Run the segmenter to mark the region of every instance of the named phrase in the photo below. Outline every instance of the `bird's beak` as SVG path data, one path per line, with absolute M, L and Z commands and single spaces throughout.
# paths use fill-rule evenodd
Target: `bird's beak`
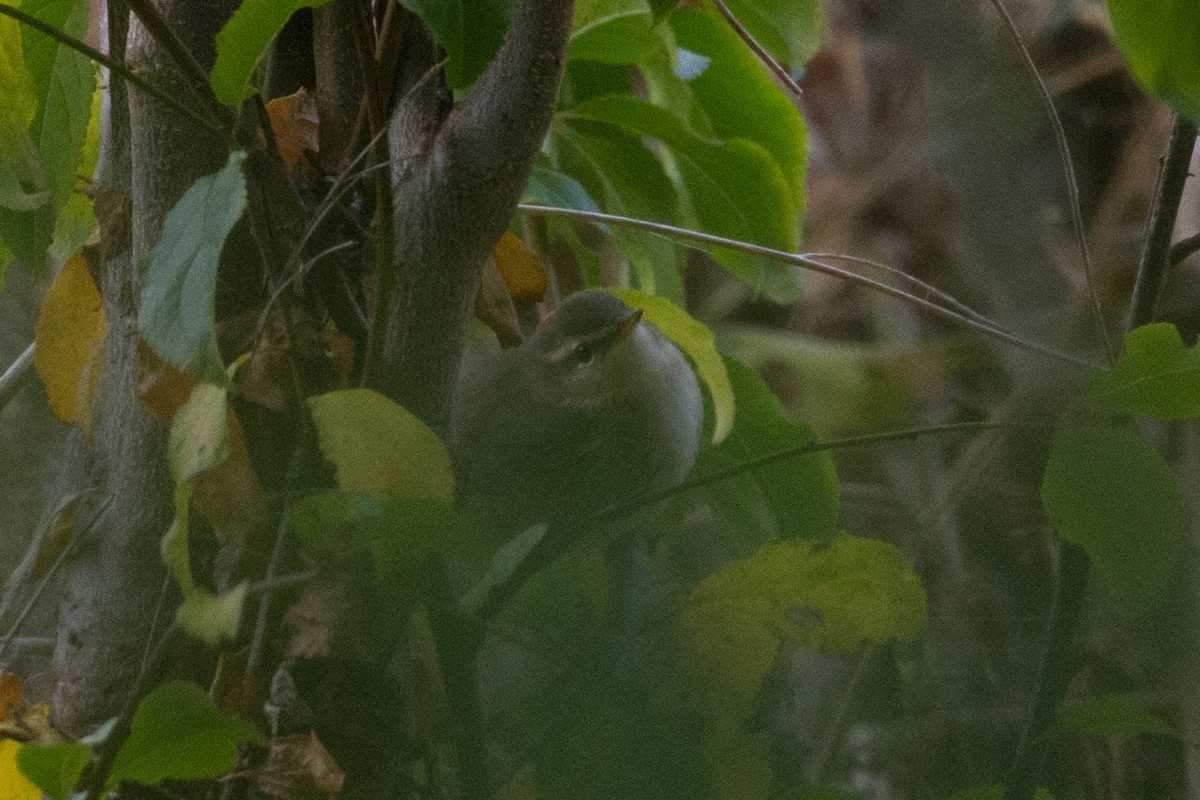
M 616 331 L 613 340 L 614 344 L 620 342 L 629 336 L 633 332 L 643 315 L 643 309 L 635 309 Z

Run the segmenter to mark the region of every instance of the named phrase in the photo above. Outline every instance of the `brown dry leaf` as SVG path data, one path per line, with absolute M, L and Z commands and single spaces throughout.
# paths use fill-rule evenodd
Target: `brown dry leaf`
M 344 585 L 334 581 L 320 581 L 304 587 L 299 598 L 286 611 L 283 620 L 283 626 L 287 633 L 282 651 L 284 658 L 312 658 L 340 654 L 346 650 L 345 638 L 348 626 L 344 625 L 350 606 Z
M 163 422 L 170 423 L 178 409 L 184 405 L 190 396 L 193 382 L 189 375 L 164 361 L 143 341 L 138 342 L 138 364 L 136 384 L 136 392 L 139 402 L 156 417 Z
M 46 389 L 50 406 L 61 421 L 68 423 L 77 423 L 86 430 L 90 428 L 90 412 L 91 400 L 100 374 L 102 344 L 108 328 L 99 293 L 81 254 L 77 251 L 68 260 L 50 287 L 42 306 L 36 329 L 35 367 Z
M 548 286 L 548 276 L 539 256 L 519 238 L 511 233 L 505 232 L 494 248 L 493 255 L 503 281 L 514 301 L 519 306 L 527 306 L 542 300 Z
M 302 87 L 295 94 L 274 99 L 267 103 L 267 111 L 280 155 L 290 173 L 294 176 L 305 150 L 319 152 L 319 115 L 315 98 Z
M 512 298 L 501 275 L 495 257 L 486 260 L 483 270 L 482 282 L 475 301 L 475 316 L 495 333 L 502 347 L 513 347 L 520 343 L 522 338 L 517 311 Z
M 192 508 L 208 520 L 217 539 L 222 545 L 257 541 L 266 529 L 267 515 L 265 494 L 251 464 L 242 427 L 234 412 L 230 408 L 226 413 L 229 456 L 219 464 L 195 476 L 191 497 Z
M 321 800 L 335 797 L 341 790 L 344 780 L 344 775 L 333 757 L 313 733 L 280 737 L 271 741 L 267 760 L 257 771 L 257 786 L 263 793 L 288 800 Z
M 23 685 L 20 677 L 12 673 L 0 671 L 0 723 L 19 717 L 23 707 Z

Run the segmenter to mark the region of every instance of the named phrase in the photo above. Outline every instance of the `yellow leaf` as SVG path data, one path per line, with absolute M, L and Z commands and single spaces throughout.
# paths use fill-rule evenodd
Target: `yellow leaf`
M 714 414 L 713 443 L 720 443 L 732 428 L 735 410 L 733 389 L 723 361 L 717 348 L 712 330 L 666 299 L 631 289 L 616 289 L 612 292 L 633 308 L 642 309 L 646 320 L 658 327 L 693 363 L 697 376 L 707 388 L 713 402 Z
M 548 276 L 539 256 L 519 238 L 511 233 L 505 232 L 494 248 L 493 256 L 505 285 L 515 302 L 528 304 L 540 301 L 543 297 L 548 285 Z
M 42 792 L 20 772 L 17 766 L 16 757 L 21 744 L 16 741 L 9 739 L 0 740 L 0 800 L 41 800 Z
M 224 642 L 232 640 L 236 635 L 248 586 L 247 582 L 243 581 L 224 595 L 219 596 L 200 589 L 194 589 L 185 595 L 176 615 L 176 620 L 184 630 L 210 647 L 216 647 Z
M 69 423 L 77 423 L 87 430 L 90 426 L 90 404 L 101 370 L 101 348 L 108 326 L 97 289 L 80 253 L 76 252 L 69 259 L 52 284 L 43 303 L 36 329 L 35 367 L 46 388 L 50 405 L 60 420 Z
M 308 399 L 322 453 L 335 467 L 338 486 L 345 491 L 361 492 L 380 500 L 407 499 L 452 500 L 454 481 L 446 448 L 436 434 L 410 412 L 380 394 L 367 389 L 350 389 L 331 392 Z

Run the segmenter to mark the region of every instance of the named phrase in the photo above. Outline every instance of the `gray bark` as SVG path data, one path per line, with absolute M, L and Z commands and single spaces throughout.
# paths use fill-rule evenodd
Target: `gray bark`
M 157 242 L 167 212 L 196 178 L 218 170 L 226 158 L 226 145 L 137 91 L 128 94 L 128 115 L 115 101 L 104 136 L 108 144 L 101 173 L 105 186 L 132 192 L 132 250 L 109 261 L 99 286 L 110 326 L 105 346 L 103 371 L 93 406 L 94 435 L 91 466 L 91 508 L 108 501 L 107 510 L 79 545 L 66 570 L 54 662 L 57 683 L 53 705 L 56 725 L 70 733 L 81 734 L 117 712 L 138 673 L 156 614 L 170 621 L 172 607 L 159 608 L 166 581 L 158 544 L 170 524 L 172 487 L 166 464 L 166 426 L 139 406 L 135 394 L 137 371 L 137 263 Z M 202 65 L 211 66 L 214 56 L 213 37 L 237 6 L 236 0 L 175 0 L 159 5 L 162 12 Z M 129 28 L 127 64 L 176 96 L 189 97 L 189 89 L 136 20 Z M 126 130 L 130 132 L 128 153 L 118 146 Z
M 564 63 L 574 4 L 568 0 L 524 0 L 517 8 L 503 48 L 461 103 L 445 112 L 445 94 L 424 73 L 438 58 L 427 44 L 425 58 L 414 59 L 411 45 L 402 71 L 401 102 L 392 115 L 388 136 L 395 201 L 393 225 L 396 260 L 391 274 L 381 278 L 392 282 L 382 369 L 373 384 L 442 433 L 448 421 L 452 391 L 485 260 L 511 218 L 549 124 Z

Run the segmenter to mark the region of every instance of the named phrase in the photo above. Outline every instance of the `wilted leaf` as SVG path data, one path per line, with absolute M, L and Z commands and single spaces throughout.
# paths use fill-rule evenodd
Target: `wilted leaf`
M 454 484 L 447 450 L 437 435 L 411 413 L 376 392 L 365 389 L 350 389 L 331 392 L 308 399 L 322 453 L 335 466 L 337 484 L 345 491 L 364 493 L 381 500 L 406 498 L 451 501 Z
M 11 739 L 0 739 L 0 800 L 42 800 L 41 791 L 18 769 L 17 756 L 22 745 Z M 0 38 L 5 34 L 0 30 Z
M 1150 4 L 1139 0 L 1108 0 L 1108 8 L 1116 41 L 1129 63 L 1130 71 L 1142 86 L 1171 105 L 1182 114 L 1194 120 L 1200 119 L 1200 16 L 1193 0 L 1159 0 Z
M 189 400 L 177 413 L 171 427 L 168 443 L 168 461 L 172 475 L 177 483 L 181 483 L 226 460 L 229 455 L 229 446 L 227 420 L 227 394 L 225 389 L 205 382 L 193 387 Z
M 236 717 L 222 713 L 207 693 L 195 684 L 181 681 L 167 681 L 142 699 L 134 714 L 130 734 L 116 755 L 106 787 L 113 790 L 124 779 L 152 786 L 166 779 L 187 780 L 219 777 L 231 771 L 236 764 L 237 745 L 244 743 L 261 743 L 265 740 L 256 727 Z
M 279 153 L 285 165 L 294 176 L 305 151 L 319 152 L 319 114 L 315 98 L 302 87 L 292 95 L 272 99 L 266 106 Z
M 271 740 L 267 760 L 255 773 L 257 788 L 266 794 L 288 800 L 317 800 L 336 797 L 344 782 L 344 775 L 335 760 L 313 732 L 282 737 Z
M 23 744 L 17 754 L 17 765 L 27 778 L 54 800 L 69 800 L 84 768 L 89 760 L 91 748 L 85 744 L 70 742 L 51 745 L 29 743 Z M 4 781 L 0 775 L 0 785 Z
M 1088 395 L 1090 403 L 1099 410 L 1145 416 L 1166 420 L 1182 419 L 1200 415 L 1200 345 L 1184 346 L 1177 328 L 1171 323 L 1154 323 L 1137 328 L 1126 335 L 1121 359 L 1111 370 L 1095 374 L 1091 382 Z
M 241 169 L 246 153 L 239 151 L 231 154 L 224 168 L 215 174 L 199 178 L 168 213 L 160 240 L 151 253 L 144 269 L 139 324 L 144 339 L 168 363 L 193 372 L 210 381 L 224 385 L 227 379 L 217 345 L 214 327 L 214 300 L 218 262 L 227 235 L 242 214 L 246 200 L 245 182 Z
M 1061 727 L 1082 733 L 1101 736 L 1151 734 L 1179 736 L 1178 731 L 1149 710 L 1132 695 L 1108 694 L 1085 699 L 1081 702 L 1061 709 L 1058 716 L 1058 722 Z
M 654 324 L 692 360 L 698 377 L 708 389 L 714 410 L 713 442 L 718 443 L 725 439 L 734 424 L 735 407 L 733 389 L 723 361 L 716 347 L 713 332 L 706 326 L 666 299 L 634 290 L 613 290 L 615 294 L 632 307 L 642 309 L 646 320 Z
M 210 78 L 216 98 L 227 105 L 236 105 L 256 92 L 249 82 L 255 68 L 272 40 L 296 11 L 304 7 L 318 8 L 328 0 L 244 0 L 216 37 L 215 41 L 217 56 L 210 74 Z
M 1179 589 L 1188 519 L 1175 476 L 1162 457 L 1134 431 L 1125 429 L 1075 428 L 1058 432 L 1042 484 L 1042 501 L 1050 520 L 1062 538 L 1083 547 L 1105 578 L 1120 609 L 1135 616 L 1157 609 Z
M 684 640 L 698 693 L 711 708 L 724 710 L 723 716 L 743 717 L 772 664 L 781 640 L 824 652 L 850 652 L 866 641 L 881 644 L 892 639 L 911 640 L 925 625 L 927 608 L 924 590 L 909 563 L 895 547 L 880 541 L 850 537 L 843 533 L 827 545 L 795 539 L 762 547 L 749 558 L 730 563 L 702 581 L 691 591 L 682 614 Z
M 66 263 L 50 287 L 42 304 L 35 335 L 37 344 L 35 366 L 46 389 L 50 405 L 60 420 L 89 429 L 91 402 L 102 367 L 102 346 L 108 327 L 100 296 L 82 256 L 77 251 Z
M 468 87 L 489 63 L 503 42 L 509 19 L 509 3 L 505 0 L 401 0 L 401 4 L 417 15 L 433 34 L 446 52 L 445 81 L 450 88 L 458 89 Z

